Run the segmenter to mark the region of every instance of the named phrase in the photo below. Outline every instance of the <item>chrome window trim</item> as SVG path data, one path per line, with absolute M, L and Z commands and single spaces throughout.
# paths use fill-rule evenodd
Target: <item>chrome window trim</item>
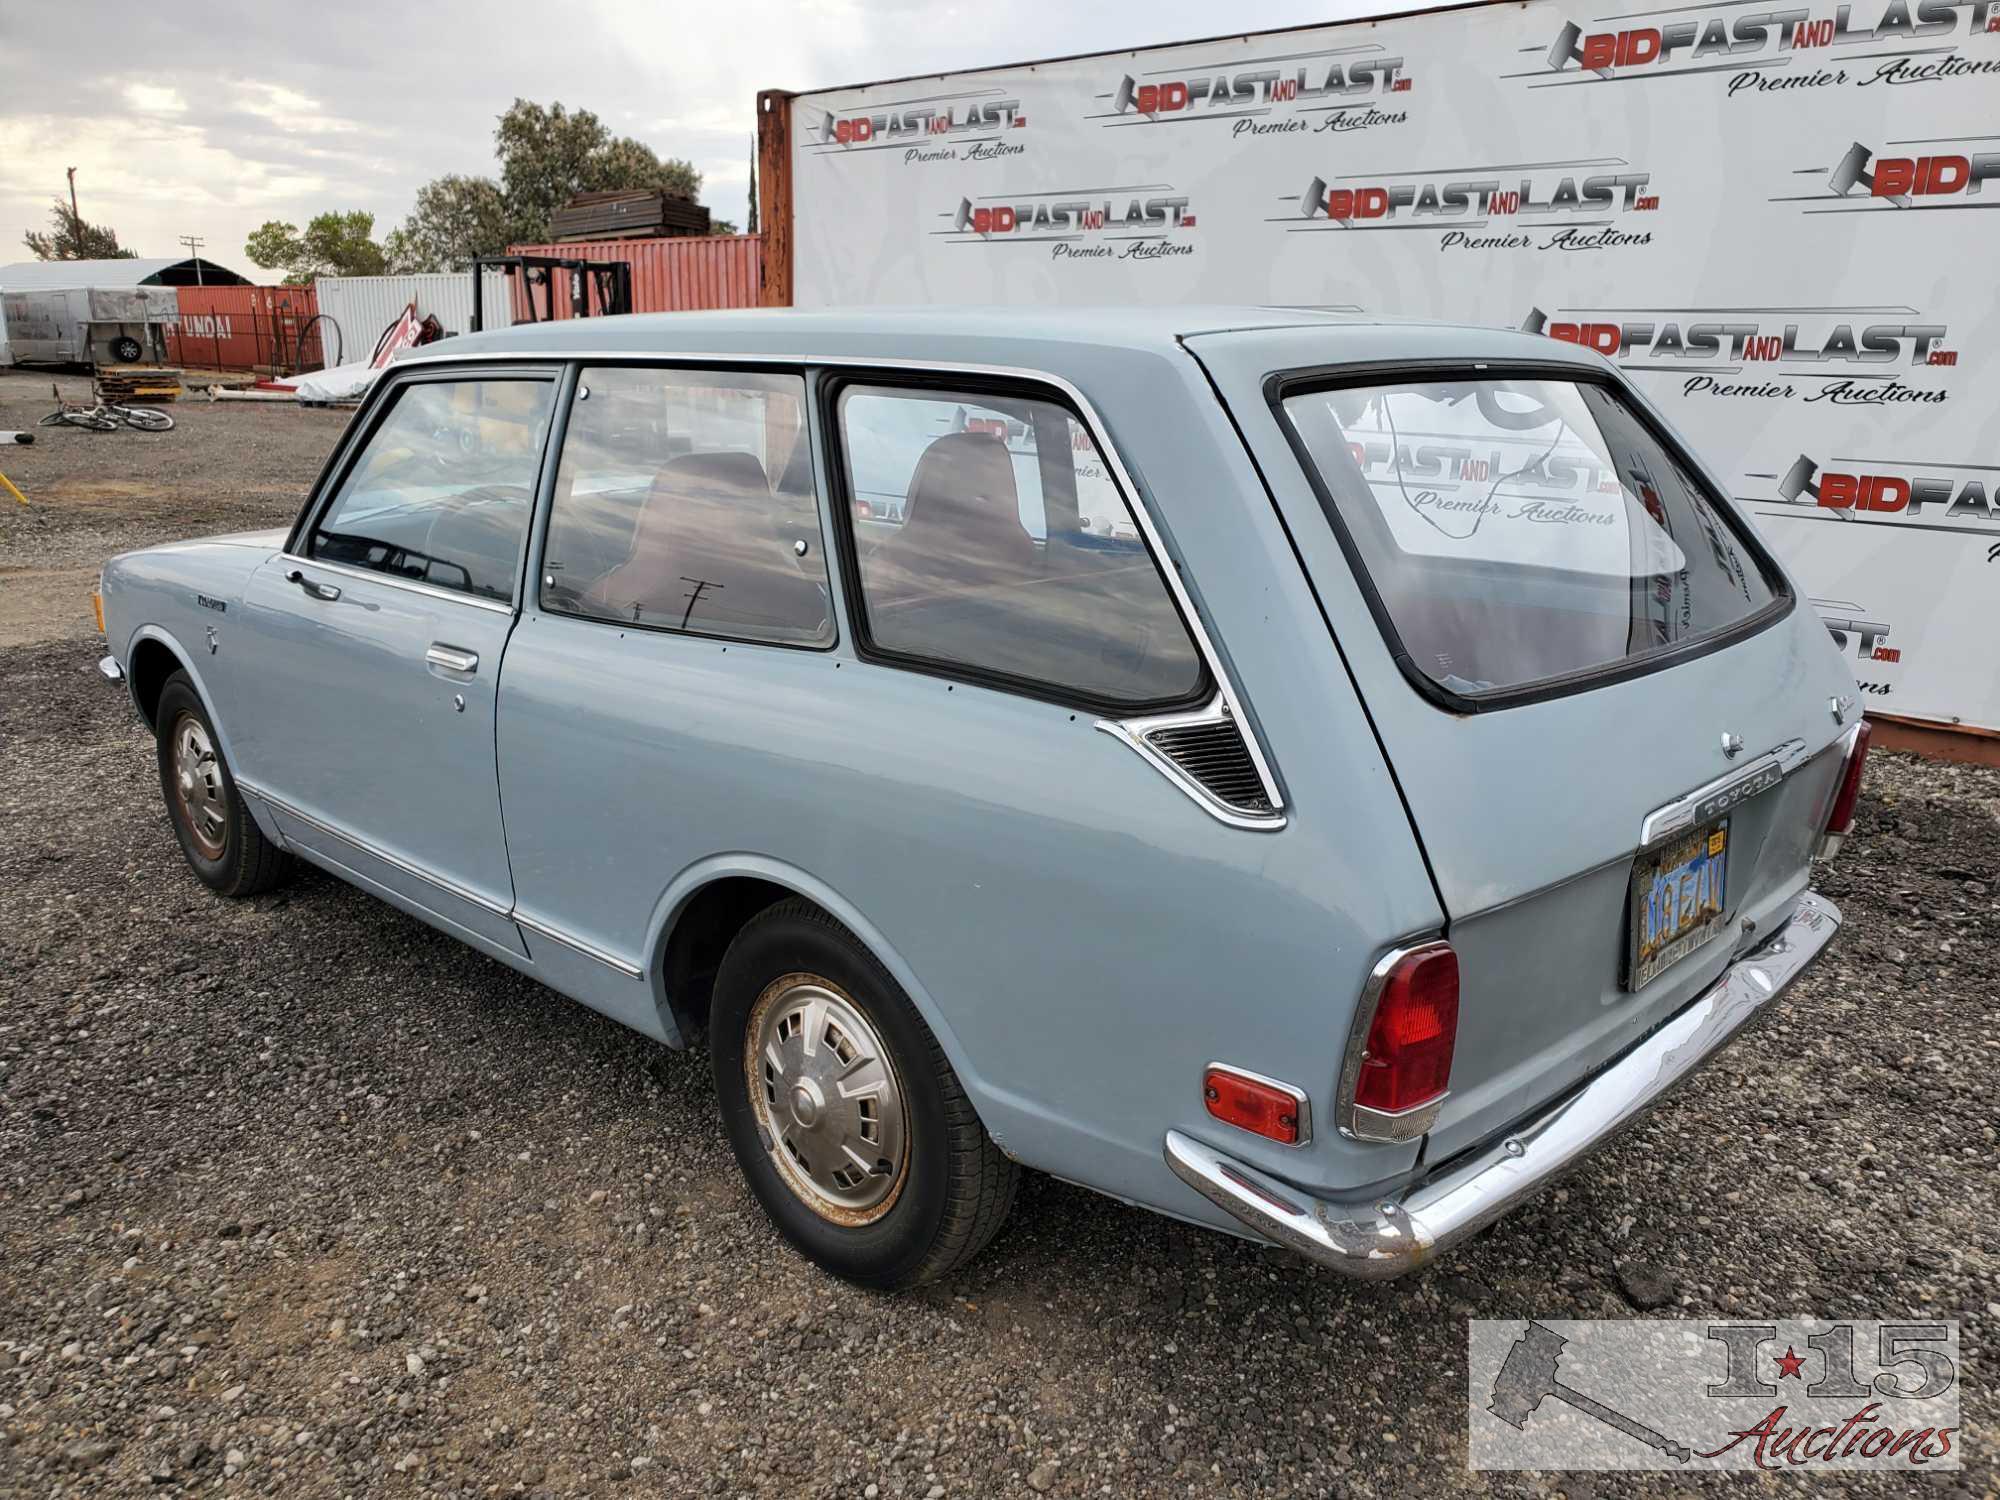
M 1294 1141 L 1277 1143 L 1294 1149 L 1309 1145 L 1312 1139 L 1312 1115 L 1310 1098 L 1304 1090 L 1293 1084 L 1234 1064 L 1220 1061 L 1211 1061 L 1203 1067 L 1203 1078 L 1211 1071 L 1218 1071 L 1279 1090 L 1292 1098 L 1295 1104 L 1298 1136 Z M 1219 1123 L 1231 1123 L 1217 1119 Z
M 641 968 L 569 933 L 526 916 L 516 907 L 511 913 L 512 920 L 520 927 L 533 934 L 548 939 L 581 955 L 613 969 L 631 979 L 642 979 L 645 973 Z
M 1366 1043 L 1388 974 L 1405 958 L 1428 949 L 1447 946 L 1441 938 L 1431 937 L 1399 945 L 1386 952 L 1372 968 L 1355 1012 L 1346 1049 L 1335 1103 L 1335 1126 L 1340 1135 L 1356 1141 L 1396 1143 L 1410 1141 L 1427 1133 L 1450 1094 L 1449 1090 L 1420 1105 L 1394 1113 L 1357 1105 L 1355 1098 L 1360 1069 L 1366 1054 Z
M 1230 712 L 1226 701 L 1220 694 L 1200 709 L 1123 720 L 1097 719 L 1095 727 L 1128 745 L 1208 814 L 1232 828 L 1259 831 L 1282 830 L 1288 822 L 1282 803 L 1261 762 L 1257 763 L 1266 794 L 1272 801 L 1272 812 L 1265 814 L 1250 813 L 1223 801 L 1152 744 L 1147 736 L 1159 729 L 1227 723 L 1238 729 L 1255 760 L 1254 739 Z
M 1723 775 L 1650 812 L 1642 821 L 1638 846 L 1642 852 L 1665 839 L 1722 815 L 1743 801 L 1778 784 L 1810 759 L 1804 740 L 1793 739 L 1771 749 L 1741 769 Z
M 239 776 L 233 779 L 239 788 L 279 811 L 346 845 L 487 913 L 502 918 L 512 918 L 510 909 L 397 855 L 391 853 L 347 831 L 335 827 L 308 813 L 252 782 Z
M 480 597 L 430 584 L 396 577 L 388 573 L 281 552 L 277 558 L 279 562 L 304 568 L 323 569 L 357 579 L 378 582 L 388 586 L 505 615 L 512 615 L 515 611 L 515 605 Z
M 1156 563 L 1156 568 L 1175 601 L 1216 684 L 1218 695 L 1237 725 L 1275 811 L 1285 808 L 1267 753 L 1176 564 L 1175 556 L 1167 549 L 1144 495 L 1133 480 L 1093 403 L 1074 384 L 1052 372 L 1032 368 L 943 361 L 790 352 L 779 354 L 722 351 L 558 349 L 534 352 L 439 353 L 395 361 L 389 371 L 464 363 L 553 362 L 581 365 L 598 362 L 662 366 L 691 365 L 703 367 L 737 365 L 920 372 L 939 376 L 968 375 L 1038 384 L 1061 393 L 1079 413 L 1111 470 Z M 1223 822 L 1269 830 L 1284 823 L 1257 819 L 1246 825 L 1231 822 L 1245 816 L 1232 810 Z M 1198 802 L 1213 813 L 1217 804 L 1204 793 Z M 1188 784 L 1175 778 L 1184 791 Z

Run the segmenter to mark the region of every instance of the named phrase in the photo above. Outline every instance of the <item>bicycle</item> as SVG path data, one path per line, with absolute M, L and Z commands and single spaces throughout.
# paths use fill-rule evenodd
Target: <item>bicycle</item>
M 59 409 L 39 419 L 43 427 L 72 426 L 95 432 L 115 431 L 122 425 L 139 431 L 164 432 L 173 430 L 176 423 L 170 414 L 160 409 L 98 402 L 88 406 L 71 403 L 61 396 L 59 387 L 51 386 Z

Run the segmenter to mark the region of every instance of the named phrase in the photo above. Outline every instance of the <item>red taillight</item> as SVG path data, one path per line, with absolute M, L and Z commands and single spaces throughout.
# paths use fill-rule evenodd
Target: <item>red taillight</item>
M 1863 779 L 1864 762 L 1870 742 L 1871 726 L 1865 718 L 1856 726 L 1855 737 L 1844 764 L 1841 780 L 1831 808 L 1825 830 L 1828 835 L 1837 836 L 1846 834 L 1850 830 Z
M 1434 943 L 1402 955 L 1383 979 L 1356 1078 L 1354 1100 L 1356 1106 L 1397 1115 L 1441 1098 L 1448 1091 L 1458 1017 L 1459 973 L 1457 956 L 1448 944 Z
M 1208 1113 L 1219 1120 L 1290 1146 L 1302 1141 L 1302 1108 L 1298 1094 L 1276 1084 L 1220 1067 L 1211 1067 L 1203 1075 L 1203 1093 Z

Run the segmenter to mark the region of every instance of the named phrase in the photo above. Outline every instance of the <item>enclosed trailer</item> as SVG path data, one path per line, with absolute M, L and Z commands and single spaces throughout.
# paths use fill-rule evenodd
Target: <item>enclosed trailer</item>
M 15 363 L 121 365 L 167 361 L 167 338 L 179 318 L 177 295 L 172 287 L 140 286 L 119 288 L 83 287 L 0 293 L 0 308 L 4 310 L 11 356 Z

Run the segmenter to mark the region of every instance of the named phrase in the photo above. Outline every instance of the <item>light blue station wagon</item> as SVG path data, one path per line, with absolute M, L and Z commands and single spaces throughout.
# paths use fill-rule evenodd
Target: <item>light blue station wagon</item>
M 559 322 L 446 341 L 386 371 L 290 528 L 125 553 L 102 576 L 107 660 L 158 737 L 162 791 L 188 862 L 220 894 L 251 895 L 302 857 L 597 1010 L 674 1047 L 707 1035 L 723 1124 L 755 1195 L 794 1246 L 843 1277 L 890 1288 L 939 1277 L 978 1251 L 1007 1215 L 1021 1165 L 1372 1278 L 1408 1271 L 1498 1217 L 1658 1099 L 1790 985 L 1841 924 L 1808 877 L 1849 825 L 1868 737 L 1837 651 L 1742 512 L 1639 394 L 1597 355 L 1517 332 L 1344 320 L 1277 308 L 719 313 Z

